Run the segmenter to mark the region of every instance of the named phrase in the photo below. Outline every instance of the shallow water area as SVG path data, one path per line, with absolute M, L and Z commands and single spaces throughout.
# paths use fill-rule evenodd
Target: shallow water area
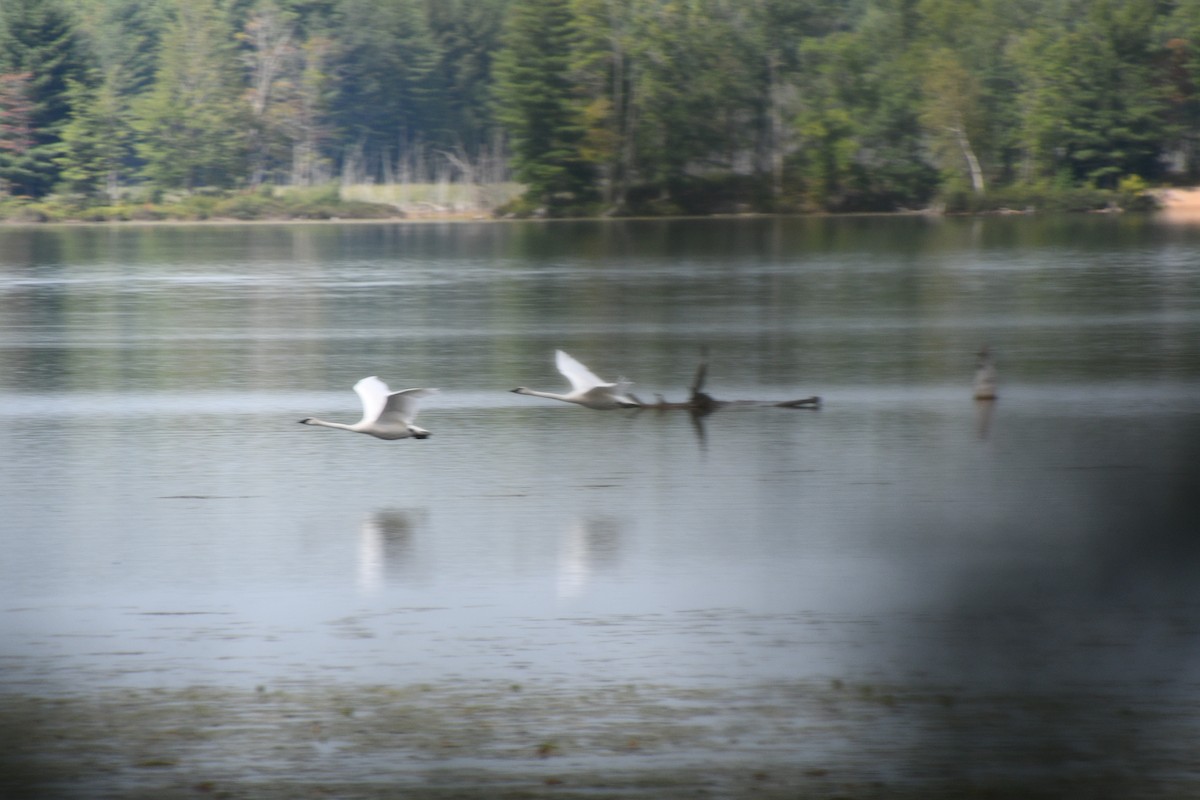
M 1182 744 L 1193 738 L 1200 597 L 1194 590 L 1200 331 L 1200 230 L 1135 219 L 871 219 L 572 223 L 14 228 L 0 230 L 0 536 L 0 705 L 6 782 L 28 796 L 388 796 L 774 796 L 1149 795 L 1194 791 L 1200 766 Z M 706 391 L 720 399 L 778 401 L 821 395 L 820 410 L 733 406 L 704 417 L 654 409 L 602 412 L 510 393 L 518 385 L 562 391 L 554 349 L 562 347 L 605 378 L 628 377 L 642 399 L 684 400 L 704 347 L 709 351 Z M 353 423 L 361 410 L 350 386 L 373 373 L 397 388 L 438 386 L 417 420 L 433 437 L 395 442 L 295 424 L 308 415 Z M 986 342 L 999 362 L 1000 400 L 971 400 L 975 352 Z

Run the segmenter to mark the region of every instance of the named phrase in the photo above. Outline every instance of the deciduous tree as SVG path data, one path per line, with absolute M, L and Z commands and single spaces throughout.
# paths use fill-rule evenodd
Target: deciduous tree
M 951 180 L 964 175 L 975 193 L 984 193 L 986 186 L 984 172 L 977 154 L 975 142 L 979 141 L 982 118 L 979 99 L 980 91 L 975 77 L 961 64 L 953 53 L 946 49 L 937 49 L 928 55 L 923 83 L 924 95 L 920 119 L 929 137 L 932 150 L 938 164 Z
M 1154 38 L 1155 0 L 1095 0 L 1078 19 L 1067 17 L 1026 35 L 1020 44 L 1018 64 L 1022 67 L 1022 139 L 1037 177 L 1060 177 L 1072 182 L 1112 188 L 1122 176 L 1156 177 L 1160 171 L 1164 143 L 1168 138 L 1165 81 L 1157 74 L 1158 64 L 1164 62 L 1162 45 Z
M 300 49 L 295 39 L 296 27 L 292 15 L 286 12 L 273 0 L 258 0 L 238 37 L 243 44 L 242 59 L 246 69 L 247 85 L 245 94 L 249 111 L 248 149 L 251 172 L 248 183 L 258 187 L 270 173 L 288 165 L 287 140 L 282 123 L 287 114 L 283 107 L 290 101 L 299 82 L 303 62 Z
M 137 151 L 145 163 L 142 175 L 155 185 L 166 188 L 192 189 L 202 186 L 230 186 L 246 180 L 245 144 L 246 110 L 233 52 L 234 38 L 223 12 L 210 0 L 174 0 L 174 14 L 164 34 L 163 45 L 153 87 L 136 103 L 134 126 L 140 135 Z

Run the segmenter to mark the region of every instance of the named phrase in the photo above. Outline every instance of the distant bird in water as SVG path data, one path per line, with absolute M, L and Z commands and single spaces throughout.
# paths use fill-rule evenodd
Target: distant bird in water
M 563 401 L 598 410 L 608 410 L 620 408 L 639 408 L 643 405 L 626 393 L 630 382 L 621 380 L 613 384 L 602 380 L 581 363 L 563 351 L 555 350 L 557 369 L 570 381 L 572 391 L 566 394 L 544 392 L 521 387 L 511 390 L 514 393 Z
M 978 355 L 979 360 L 975 376 L 973 390 L 973 397 L 977 400 L 994 400 L 997 396 L 997 372 L 989 348 L 985 345 Z
M 417 415 L 417 399 L 437 393 L 438 389 L 422 388 L 413 388 L 391 393 L 387 384 L 374 375 L 358 381 L 353 388 L 360 398 L 363 406 L 363 418 L 353 425 L 326 421 L 310 417 L 298 421 L 302 424 L 335 428 L 366 434 L 387 440 L 394 440 L 408 438 L 424 439 L 430 436 L 430 432 L 412 424 Z

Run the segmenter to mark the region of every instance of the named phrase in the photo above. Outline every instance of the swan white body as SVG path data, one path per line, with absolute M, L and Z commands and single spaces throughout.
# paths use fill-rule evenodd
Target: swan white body
M 511 390 L 519 394 L 556 400 L 577 404 L 591 409 L 604 410 L 623 408 L 638 408 L 643 405 L 627 393 L 629 382 L 623 380 L 613 383 L 602 380 L 581 363 L 563 351 L 555 350 L 556 366 L 571 384 L 572 391 L 566 394 L 539 391 L 521 387 Z
M 301 424 L 336 428 L 370 435 L 381 439 L 390 440 L 409 438 L 424 439 L 430 437 L 431 433 L 413 424 L 417 414 L 417 399 L 437 393 L 438 389 L 422 388 L 413 388 L 391 393 L 387 384 L 374 375 L 358 381 L 353 387 L 363 404 L 363 418 L 355 424 L 346 424 L 311 418 L 300 420 Z

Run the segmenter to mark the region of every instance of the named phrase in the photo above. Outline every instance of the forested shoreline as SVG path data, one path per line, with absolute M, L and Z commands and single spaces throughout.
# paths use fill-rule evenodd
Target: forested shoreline
M 548 216 L 1056 208 L 1087 209 L 1136 205 L 1152 185 L 1193 183 L 1200 175 L 1200 0 L 344 0 L 4 0 L 0 7 L 0 217 L 110 219 L 379 216 L 419 202 L 456 211 Z M 404 187 L 373 203 L 347 200 L 360 186 Z M 525 192 L 506 202 L 484 188 L 516 184 Z M 439 187 L 430 200 L 415 200 L 417 187 Z

